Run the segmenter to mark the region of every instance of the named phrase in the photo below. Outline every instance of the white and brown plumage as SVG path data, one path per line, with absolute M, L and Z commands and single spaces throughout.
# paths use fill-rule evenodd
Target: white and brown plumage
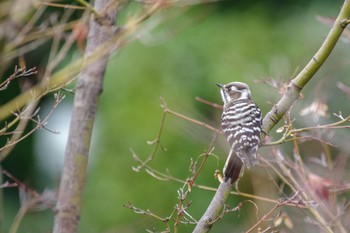
M 249 87 L 245 83 L 237 82 L 232 82 L 225 85 L 217 84 L 220 88 L 220 92 L 224 103 L 224 107 L 222 115 L 222 129 L 230 145 L 230 152 L 224 167 L 224 180 L 226 181 L 235 182 L 239 177 L 243 164 L 248 168 L 252 167 L 257 160 L 257 151 L 260 141 L 260 136 L 262 129 L 262 116 L 261 111 L 257 105 L 252 101 Z

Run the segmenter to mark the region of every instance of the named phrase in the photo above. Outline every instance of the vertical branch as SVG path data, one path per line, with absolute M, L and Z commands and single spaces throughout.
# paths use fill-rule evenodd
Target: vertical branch
M 56 208 L 57 212 L 55 217 L 53 233 L 72 233 L 77 232 L 83 193 L 87 169 L 89 151 L 93 125 L 100 95 L 102 91 L 102 83 L 109 55 L 107 52 L 93 63 L 85 63 L 82 70 L 80 77 L 78 78 L 75 95 L 67 145 L 65 153 L 65 159 L 61 179 Z M 96 18 L 92 16 L 90 20 L 89 31 L 85 57 L 86 61 L 90 59 L 94 51 L 113 37 L 113 26 L 115 23 L 117 4 L 110 4 L 110 0 L 96 0 L 94 7 L 96 11 L 101 12 L 100 17 Z

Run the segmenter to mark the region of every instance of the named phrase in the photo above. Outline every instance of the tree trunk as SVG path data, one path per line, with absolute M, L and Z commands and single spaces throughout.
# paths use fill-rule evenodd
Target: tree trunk
M 88 157 L 93 126 L 98 105 L 99 97 L 102 91 L 103 78 L 108 60 L 109 54 L 104 54 L 93 62 L 86 62 L 78 79 L 74 98 L 72 115 L 69 132 L 68 141 L 65 153 L 65 158 L 58 195 L 58 201 L 56 207 L 57 211 L 54 223 L 54 233 L 72 233 L 77 232 L 80 216 L 80 212 L 87 170 Z M 90 21 L 89 32 L 84 60 L 95 59 L 89 55 L 96 51 L 95 50 L 108 42 L 113 36 L 113 25 L 115 24 L 116 12 L 116 4 L 110 4 L 110 0 L 96 0 L 94 7 L 100 16 L 92 15 Z

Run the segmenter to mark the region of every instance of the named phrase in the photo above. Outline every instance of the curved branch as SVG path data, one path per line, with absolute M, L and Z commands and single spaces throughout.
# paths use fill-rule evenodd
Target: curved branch
M 309 62 L 299 74 L 289 84 L 286 91 L 277 104 L 275 104 L 269 112 L 268 112 L 263 120 L 263 129 L 265 133 L 268 133 L 279 121 L 297 99 L 302 89 L 311 79 L 328 57 L 335 46 L 345 28 L 349 24 L 350 12 L 350 0 L 345 0 L 340 12 L 333 26 L 328 35 L 319 49 Z M 198 222 L 196 227 L 193 232 L 200 233 L 209 232 L 212 226 L 212 221 L 219 217 L 230 192 L 233 186 L 228 183 L 230 182 L 222 182 L 219 187 L 205 213 Z
M 345 0 L 340 12 L 331 29 L 323 43 L 319 49 L 309 62 L 304 68 L 289 84 L 286 91 L 280 100 L 273 107 L 266 115 L 263 120 L 263 126 L 264 132 L 269 132 L 277 123 L 289 109 L 298 97 L 301 91 L 319 69 L 326 60 L 334 48 L 342 33 L 346 27 L 349 23 L 350 11 L 350 0 Z

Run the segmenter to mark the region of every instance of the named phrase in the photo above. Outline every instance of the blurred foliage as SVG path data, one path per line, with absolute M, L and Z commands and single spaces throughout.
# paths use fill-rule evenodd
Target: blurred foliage
M 161 31 L 157 31 L 151 40 L 142 40 L 124 47 L 111 59 L 106 74 L 97 123 L 94 147 L 91 153 L 91 161 L 81 218 L 80 231 L 85 233 L 106 232 L 144 232 L 155 227 L 157 231 L 164 230 L 164 225 L 149 217 L 137 215 L 122 206 L 129 201 L 141 208 L 148 209 L 164 217 L 169 215 L 177 202 L 177 190 L 183 185 L 176 183 L 156 180 L 144 172 L 134 173 L 131 168 L 136 165 L 131 156 L 130 147 L 142 158 L 146 158 L 154 149 L 145 143 L 154 139 L 157 135 L 162 114 L 159 96 L 164 98 L 170 109 L 218 127 L 221 111 L 195 101 L 196 96 L 218 103 L 222 102 L 215 83 L 225 83 L 236 80 L 246 82 L 250 85 L 253 94 L 253 98 L 265 113 L 279 96 L 275 89 L 256 81 L 270 78 L 285 82 L 295 74 L 312 56 L 322 42 L 329 28 L 315 20 L 315 15 L 336 16 L 341 2 L 334 3 L 329 1 L 310 1 L 305 5 L 305 1 L 270 1 L 225 1 L 196 8 L 164 25 L 162 29 L 167 31 L 165 39 L 161 37 Z M 177 117 L 167 115 L 161 141 L 167 152 L 159 151 L 151 165 L 160 171 L 167 172 L 184 180 L 190 175 L 188 168 L 191 158 L 195 159 L 208 148 L 212 135 L 209 131 Z M 332 94 L 324 98 L 323 93 L 333 93 L 335 89 L 335 81 L 342 80 L 346 85 L 350 84 L 346 78 L 349 74 L 345 67 L 349 62 L 349 44 L 340 43 L 329 60 L 304 92 L 307 96 L 296 108 L 297 113 L 320 95 L 329 102 Z M 22 172 L 23 180 L 34 188 L 51 187 L 58 181 L 47 179 L 47 183 L 35 184 L 36 174 L 43 174 L 39 171 L 32 171 L 36 166 L 19 158 L 17 154 L 25 154 L 26 159 L 33 158 L 29 153 L 32 146 L 21 142 L 10 157 L 5 161 L 4 166 L 15 174 L 18 170 Z M 235 232 L 242 231 L 257 221 L 251 212 L 256 210 L 247 204 L 243 210 L 229 214 L 218 224 L 214 227 L 213 232 Z M 211 156 L 196 182 L 209 186 L 216 187 L 218 181 L 213 178 L 215 169 L 222 169 L 227 149 L 224 138 L 220 138 L 214 153 L 220 158 L 219 163 Z M 28 215 L 18 232 L 49 232 L 52 224 L 52 214 L 47 211 Z M 189 197 L 193 202 L 190 209 L 191 215 L 198 219 L 207 207 L 214 193 L 194 188 Z M 7 190 L 6 219 L 7 226 L 11 223 L 18 205 L 13 190 Z M 259 176 L 259 171 L 247 171 L 240 185 L 244 191 L 253 192 L 251 177 Z M 330 106 L 330 112 L 342 111 L 349 114 L 349 109 L 344 109 L 344 95 L 339 95 L 335 104 Z M 321 88 L 327 91 L 312 92 L 320 78 L 327 80 Z M 229 201 L 233 207 L 244 198 L 232 196 Z M 192 232 L 192 226 L 180 226 L 180 232 Z M 46 56 L 45 51 L 40 50 L 40 55 L 37 50 L 33 56 Z M 26 165 L 30 171 L 26 171 L 19 165 Z M 68 56 L 66 62 L 75 57 Z M 300 125 L 306 124 L 301 120 Z

